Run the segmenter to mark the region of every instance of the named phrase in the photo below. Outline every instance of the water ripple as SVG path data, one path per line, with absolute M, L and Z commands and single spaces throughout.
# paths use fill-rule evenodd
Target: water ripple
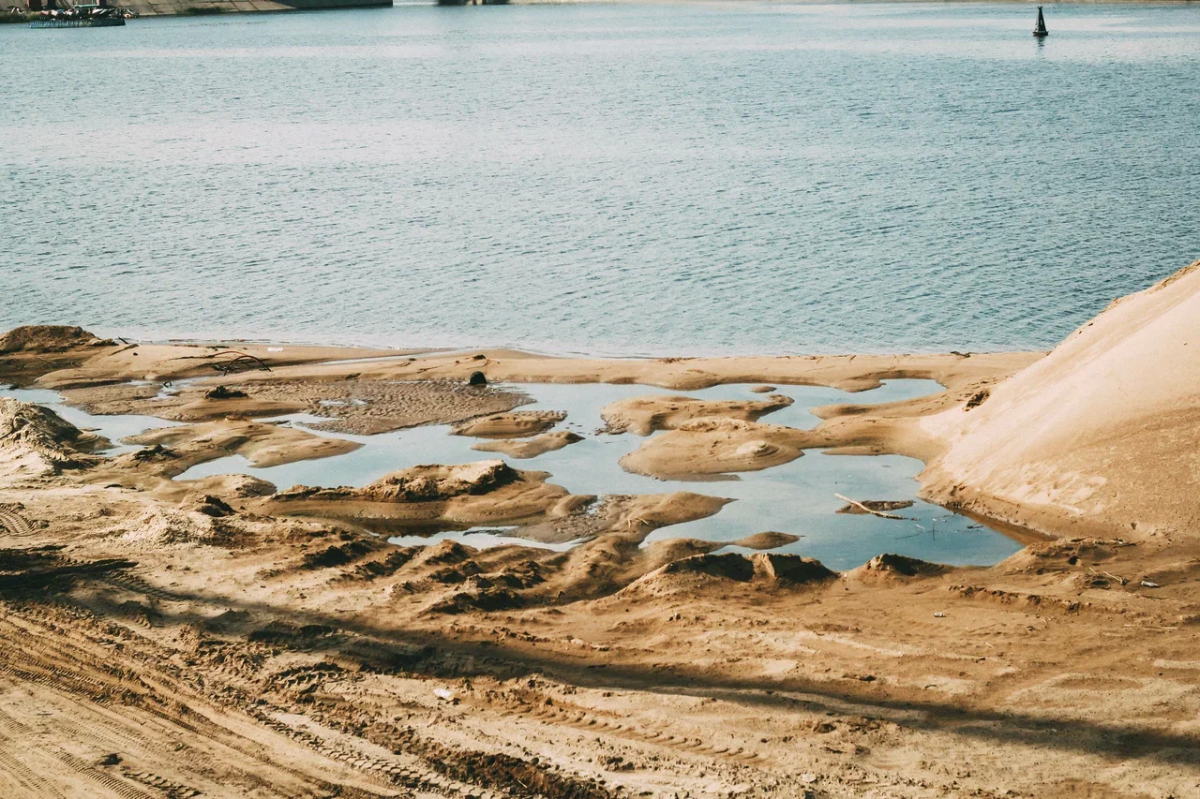
M 1200 115 L 1200 9 L 1180 6 L 1054 6 L 1050 41 L 1030 42 L 1028 7 L 1007 5 L 745 5 L 513 7 L 494 13 L 420 7 L 247 18 L 139 20 L 125 30 L 71 38 L 0 29 L 0 66 L 9 74 L 87 75 L 87 81 L 10 82 L 0 109 L 0 328 L 31 322 L 71 322 L 125 334 L 278 337 L 407 345 L 493 344 L 607 353 L 905 351 L 1045 347 L 1119 297 L 1199 257 Z

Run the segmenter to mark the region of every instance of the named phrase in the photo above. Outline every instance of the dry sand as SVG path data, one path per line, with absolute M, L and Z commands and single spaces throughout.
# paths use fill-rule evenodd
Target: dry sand
M 933 377 L 948 389 L 932 397 L 880 406 L 828 406 L 816 431 L 800 431 L 756 421 L 756 407 L 695 409 L 668 398 L 622 415 L 633 429 L 666 429 L 633 454 L 657 467 L 700 473 L 767 466 L 815 445 L 846 453 L 898 452 L 925 459 L 924 490 L 940 501 L 1022 524 L 1027 548 L 993 568 L 950 568 L 885 554 L 840 576 L 809 560 L 762 551 L 749 558 L 708 542 L 677 538 L 642 546 L 651 530 L 720 511 L 719 492 L 597 499 L 571 495 L 546 475 L 491 463 L 403 470 L 362 489 L 287 489 L 232 475 L 181 484 L 161 453 L 108 459 L 93 454 L 97 442 L 48 413 L 14 401 L 0 405 L 0 797 L 160 796 L 933 797 L 1200 797 L 1200 662 L 1196 655 L 1200 597 L 1196 478 L 1199 268 L 1119 303 L 1046 357 L 1037 354 L 616 361 L 550 359 L 508 352 L 403 356 L 345 364 L 346 352 L 285 350 L 290 362 L 187 386 L 188 392 L 235 384 L 249 402 L 313 405 L 324 387 L 370 383 L 361 397 L 404 396 L 390 381 L 459 385 L 477 368 L 494 381 L 642 382 L 680 392 L 725 381 L 866 388 L 887 377 Z M 0 339 L 0 380 L 75 388 L 77 399 L 153 413 L 159 390 L 114 389 L 113 381 L 204 376 L 197 347 L 138 345 L 139 356 L 69 329 L 32 329 Z M 304 433 L 207 413 L 195 424 L 147 436 L 189 461 L 235 450 L 275 458 L 319 456 Z M 531 540 L 581 543 L 562 551 L 531 546 L 392 546 L 368 531 L 519 522 Z M 498 413 L 484 393 L 447 413 L 462 424 Z M 536 442 L 545 434 L 535 424 L 491 443 Z M 747 530 L 742 546 L 777 546 L 778 535 Z
M 718 418 L 752 422 L 764 415 L 794 404 L 792 399 L 783 395 L 774 395 L 763 401 L 700 400 L 684 396 L 656 396 L 628 398 L 608 405 L 601 413 L 611 432 L 631 432 L 641 436 L 649 436 L 653 431 L 678 429 L 682 424 L 701 418 Z
M 569 431 L 554 431 L 536 435 L 527 439 L 503 439 L 481 442 L 473 445 L 471 449 L 487 452 L 500 452 L 519 459 L 533 458 L 551 451 L 555 451 L 582 440 L 581 436 Z
M 988 392 L 979 392 L 976 406 L 951 409 L 921 421 L 922 429 L 950 443 L 921 478 L 928 492 L 942 502 L 954 502 L 977 512 L 1058 535 L 1097 534 L 1141 540 L 1195 535 L 1200 515 L 1200 355 L 1200 265 L 1199 261 L 1152 288 L 1120 300 L 1071 335 L 1045 359 Z

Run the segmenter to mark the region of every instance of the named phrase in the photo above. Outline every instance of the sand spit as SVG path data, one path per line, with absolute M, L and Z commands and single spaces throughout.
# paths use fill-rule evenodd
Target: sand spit
M 354 451 L 363 445 L 353 441 L 320 437 L 306 431 L 276 424 L 232 418 L 224 421 L 164 428 L 129 437 L 127 443 L 146 445 L 150 448 L 124 457 L 124 462 L 134 469 L 152 472 L 168 477 L 173 477 L 202 462 L 236 454 L 244 456 L 254 467 L 269 467 L 308 459 L 329 457 Z
M 583 440 L 581 436 L 569 431 L 555 431 L 545 433 L 526 439 L 503 439 L 480 442 L 471 447 L 475 450 L 489 452 L 500 452 L 519 459 L 533 458 L 551 451 L 555 451 Z
M 953 390 L 970 385 L 992 383 L 1019 370 L 1039 359 L 1042 353 L 967 353 L 932 355 L 868 355 L 638 359 L 626 360 L 556 358 L 506 350 L 486 350 L 471 354 L 431 354 L 414 358 L 396 358 L 358 363 L 312 363 L 280 368 L 275 375 L 257 372 L 244 372 L 244 380 L 273 380 L 285 377 L 302 377 L 308 379 L 337 379 L 352 374 L 363 380 L 404 381 L 441 379 L 465 382 L 474 371 L 482 371 L 490 383 L 586 383 L 641 384 L 676 391 L 695 390 L 730 383 L 757 383 L 766 378 L 776 385 L 819 385 L 860 392 L 878 387 L 884 379 L 932 379 Z
M 186 391 L 233 386 L 259 401 L 287 402 L 268 393 L 273 382 L 464 381 L 476 369 L 492 380 L 645 382 L 678 391 L 725 381 L 865 387 L 885 377 L 933 377 L 947 388 L 941 394 L 884 406 L 830 405 L 811 432 L 716 414 L 678 420 L 634 453 L 659 468 L 753 467 L 813 445 L 847 453 L 897 452 L 924 458 L 932 495 L 1070 535 L 1031 545 L 993 568 L 951 568 L 886 553 L 841 575 L 803 557 L 719 552 L 725 544 L 682 538 L 648 541 L 649 532 L 719 511 L 725 501 L 709 492 L 594 498 L 571 495 L 545 475 L 494 462 L 402 470 L 364 488 L 284 490 L 238 475 L 174 482 L 158 453 L 96 460 L 83 469 L 21 471 L 43 444 L 74 458 L 69 429 L 30 411 L 0 461 L 0 785 L 8 796 L 540 796 L 564 799 L 651 797 L 1180 797 L 1200 795 L 1196 638 L 1200 607 L 1200 543 L 1192 534 L 1193 422 L 1197 269 L 1119 303 L 1042 361 L 1038 354 L 578 362 L 491 351 L 335 364 L 326 350 L 230 378 L 216 373 Z M 94 389 L 156 374 L 156 389 L 110 393 L 135 413 L 152 412 L 162 381 L 211 375 L 207 347 L 139 345 L 140 355 L 75 334 L 45 333 L 55 352 L 26 349 L 0 356 L 0 380 Z M 371 532 L 377 512 L 384 524 L 519 525 L 514 534 L 575 546 L 395 546 Z M 163 449 L 207 454 L 244 437 L 247 419 L 227 414 L 176 429 Z M 787 537 L 748 530 L 738 545 L 769 545 Z
M 664 479 L 687 476 L 759 470 L 783 464 L 802 456 L 804 446 L 816 446 L 817 439 L 803 431 L 792 428 L 717 418 L 702 418 L 684 423 L 674 430 L 647 440 L 635 451 L 623 457 L 620 462 L 626 470 Z
M 532 436 L 542 433 L 565 419 L 567 415 L 563 412 L 543 411 L 518 411 L 514 412 L 494 414 L 463 423 L 455 427 L 452 432 L 456 435 L 486 438 L 505 439 Z
M 550 475 L 544 472 L 526 472 L 513 469 L 499 459 L 458 466 L 420 466 L 392 473 L 363 488 L 313 488 L 297 486 L 264 500 L 261 510 L 275 514 L 314 516 L 342 519 L 372 530 L 399 531 L 405 527 L 440 522 L 469 526 L 495 524 L 526 520 L 542 516 L 563 516 L 591 499 L 571 496 L 565 489 L 545 482 Z
M 684 396 L 658 396 L 629 398 L 611 404 L 603 409 L 602 416 L 611 431 L 616 433 L 629 432 L 642 436 L 649 436 L 653 431 L 678 429 L 684 423 L 703 418 L 729 419 L 746 422 L 756 421 L 762 416 L 794 404 L 792 399 L 782 395 L 773 395 L 763 401 L 729 401 L 699 400 Z
M 112 385 L 92 385 L 62 391 L 67 401 L 94 414 L 149 414 L 175 421 L 210 421 L 232 416 L 265 417 L 302 413 L 327 419 L 310 424 L 316 429 L 363 435 L 370 435 L 429 424 L 456 424 L 481 416 L 510 410 L 530 401 L 524 394 L 492 387 L 471 387 L 455 381 L 361 381 L 352 374 L 335 380 L 290 380 L 243 382 L 215 378 L 168 394 L 161 382 Z
M 94 464 L 99 460 L 87 453 L 106 442 L 96 436 L 79 430 L 50 410 L 37 405 L 0 397 L 0 480 L 14 480 L 61 473 L 65 469 L 80 469 Z

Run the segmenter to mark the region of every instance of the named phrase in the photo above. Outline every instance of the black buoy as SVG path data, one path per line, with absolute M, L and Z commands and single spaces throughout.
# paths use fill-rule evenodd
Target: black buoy
M 1039 5 L 1038 9 L 1037 20 L 1035 28 L 1033 31 L 1033 36 L 1040 38 L 1048 36 L 1049 34 L 1045 24 L 1043 13 L 1043 7 Z

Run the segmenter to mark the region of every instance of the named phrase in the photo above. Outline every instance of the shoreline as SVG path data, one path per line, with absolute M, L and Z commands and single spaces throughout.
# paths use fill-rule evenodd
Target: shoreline
M 387 8 L 409 5 L 427 5 L 445 7 L 462 7 L 473 5 L 553 6 L 646 5 L 737 5 L 729 0 L 506 0 L 502 2 L 461 2 L 395 3 L 391 0 L 311 0 L 311 5 L 305 0 L 176 0 L 171 5 L 182 10 L 163 12 L 164 3 L 147 0 L 128 0 L 129 5 L 120 7 L 134 11 L 139 18 L 217 16 L 229 14 L 282 13 L 293 11 L 325 11 L 367 8 Z M 834 5 L 914 5 L 919 4 L 940 5 L 1030 5 L 1027 0 L 832 0 Z M 1187 6 L 1196 4 L 1197 0 L 1073 0 L 1073 2 L 1050 4 L 1054 6 Z M 763 0 L 762 5 L 830 5 L 829 0 Z
M 95 413 L 155 416 L 174 422 L 215 422 L 228 410 L 254 418 L 300 411 L 312 400 L 299 401 L 290 389 L 262 404 L 223 401 L 215 408 L 164 412 L 139 391 L 117 399 L 108 398 L 112 390 L 142 382 L 190 381 L 190 406 L 206 390 L 231 379 L 210 374 L 204 364 L 195 362 L 197 352 L 235 348 L 273 364 L 270 372 L 249 371 L 237 375 L 243 388 L 297 380 L 322 385 L 352 377 L 356 382 L 425 380 L 465 382 L 473 371 L 482 370 L 491 384 L 636 384 L 668 391 L 687 391 L 732 384 L 830 387 L 853 393 L 873 389 L 891 379 L 929 379 L 945 389 L 937 394 L 882 407 L 882 415 L 868 406 L 833 406 L 813 410 L 823 420 L 814 431 L 772 430 L 770 424 L 721 431 L 692 442 L 687 432 L 668 432 L 628 457 L 624 468 L 652 476 L 704 476 L 708 469 L 698 464 L 715 451 L 728 453 L 765 434 L 772 448 L 782 445 L 797 454 L 782 456 L 788 461 L 807 448 L 851 454 L 898 454 L 916 458 L 928 467 L 938 451 L 914 426 L 913 420 L 947 407 L 1043 358 L 1042 352 L 846 355 L 601 358 L 564 357 L 511 350 L 391 350 L 264 341 L 172 338 L 158 343 L 125 338 L 116 339 L 112 349 L 76 368 L 53 371 L 30 385 L 60 391 L 67 403 Z M 974 511 L 984 523 L 1024 544 L 1045 538 L 1051 531 Z M 289 442 L 293 455 L 269 447 L 273 463 L 284 464 L 325 450 L 302 438 Z M 758 470 L 781 462 L 776 454 L 742 463 L 734 455 L 715 469 Z M 958 513 L 944 498 L 932 497 L 922 481 L 916 495 Z M 653 443 L 668 447 L 682 438 L 682 446 L 661 456 L 653 456 Z M 374 433 L 395 427 L 344 428 L 345 432 Z M 101 405 L 91 405 L 95 390 L 106 397 Z M 395 426 L 406 427 L 409 421 L 400 419 Z
M 0 399 L 0 720 L 39 745 L 7 755 L 24 770 L 13 796 L 135 794 L 143 784 L 220 797 L 321 790 L 332 795 L 542 795 L 559 799 L 768 797 L 955 796 L 1185 796 L 1200 777 L 1195 649 L 1200 603 L 1200 539 L 1190 530 L 1198 471 L 1179 470 L 1200 448 L 1194 389 L 1199 378 L 1200 262 L 1115 304 L 1049 353 L 575 360 L 499 350 L 411 353 L 269 344 L 127 344 L 71 328 L 22 328 L 0 336 L 0 381 L 51 388 L 93 413 L 145 413 L 177 424 L 138 437 L 145 449 L 103 458 L 96 436 L 30 404 Z M 236 453 L 268 464 L 330 456 L 329 439 L 269 421 L 287 413 L 312 413 L 324 429 L 376 433 L 435 423 L 518 452 L 579 445 L 545 437 L 562 414 L 522 408 L 521 382 L 660 386 L 603 408 L 606 424 L 638 435 L 636 470 L 728 474 L 774 468 L 813 446 L 844 454 L 905 454 L 923 461 L 922 493 L 956 512 L 1036 523 L 1049 534 L 992 567 L 952 567 L 886 553 L 839 574 L 814 559 L 771 551 L 795 535 L 746 529 L 751 554 L 722 552 L 726 542 L 650 537 L 654 531 L 719 513 L 726 500 L 705 495 L 710 483 L 674 493 L 587 497 L 553 484 L 553 475 L 482 457 L 470 464 L 403 468 L 359 488 L 276 487 L 252 476 L 221 474 L 183 483 L 172 479 L 193 464 Z M 791 401 L 769 387 L 817 384 L 855 392 L 901 376 L 938 380 L 945 391 L 890 403 L 822 405 L 811 430 L 770 423 Z M 582 542 L 564 551 L 508 543 L 481 550 L 449 540 L 426 546 L 392 546 L 378 532 L 454 525 L 501 529 L 520 523 L 544 540 Z M 724 383 L 762 384 L 752 399 L 677 395 Z
M 262 346 L 292 346 L 343 349 L 363 349 L 377 351 L 458 353 L 484 351 L 517 352 L 534 357 L 586 360 L 642 361 L 668 358 L 709 359 L 822 357 L 900 357 L 950 355 L 953 348 L 915 348 L 903 353 L 886 346 L 853 346 L 833 348 L 805 348 L 792 351 L 746 351 L 713 349 L 693 350 L 671 348 L 660 351 L 642 351 L 573 345 L 557 348 L 547 343 L 482 341 L 455 338 L 435 340 L 405 339 L 386 340 L 382 337 L 366 336 L 348 336 L 343 338 L 326 334 L 275 333 L 262 336 L 234 333 L 227 335 L 173 331 L 85 324 L 85 328 L 103 338 L 122 338 L 144 344 L 171 345 L 243 344 Z M 1004 355 L 1022 353 L 1045 353 L 1058 342 L 1048 341 L 1039 346 L 1017 347 L 983 346 L 978 349 L 960 349 L 965 353 L 976 355 Z M 60 327 L 60 323 L 35 323 L 36 326 Z

